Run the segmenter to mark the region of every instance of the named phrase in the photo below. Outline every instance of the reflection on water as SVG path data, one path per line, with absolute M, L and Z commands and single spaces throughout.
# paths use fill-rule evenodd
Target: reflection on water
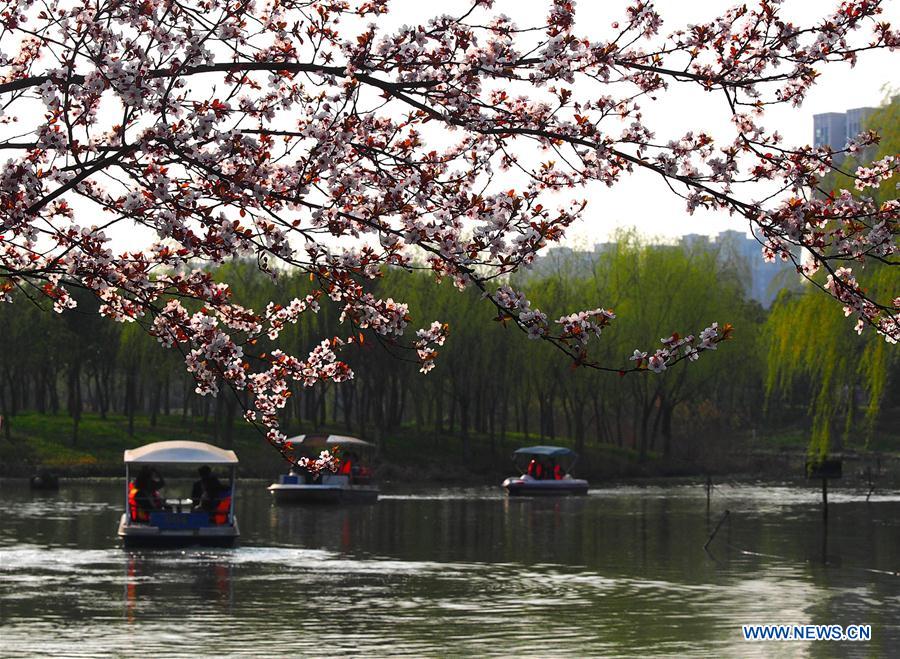
M 99 481 L 65 486 L 57 497 L 37 496 L 7 481 L 0 490 L 0 656 L 61 655 L 65 656 L 190 654 L 335 656 L 350 653 L 382 655 L 577 655 L 766 656 L 777 648 L 741 641 L 741 623 L 873 624 L 873 642 L 866 644 L 781 644 L 777 651 L 790 655 L 886 655 L 900 643 L 900 492 L 879 493 L 866 505 L 863 493 L 834 491 L 828 535 L 823 535 L 817 491 L 806 487 L 750 485 L 718 486 L 708 515 L 702 486 L 607 487 L 575 499 L 506 499 L 494 488 L 389 493 L 376 505 L 344 507 L 274 507 L 261 482 L 244 482 L 236 507 L 244 538 L 234 549 L 121 550 L 114 535 L 122 504 L 119 483 Z M 725 508 L 732 512 L 706 554 L 702 546 Z

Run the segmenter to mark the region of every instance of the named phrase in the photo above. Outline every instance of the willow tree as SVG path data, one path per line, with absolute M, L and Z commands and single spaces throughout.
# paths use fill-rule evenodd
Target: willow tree
M 891 378 L 895 378 L 900 356 L 896 350 L 876 336 L 865 332 L 862 324 L 857 323 L 855 333 L 846 325 L 845 316 L 853 312 L 845 309 L 843 314 L 810 289 L 801 295 L 784 295 L 777 302 L 767 322 L 766 335 L 768 350 L 766 389 L 768 399 L 788 400 L 805 391 L 812 426 L 808 452 L 814 462 L 825 458 L 834 447 L 836 434 L 840 431 L 845 441 L 858 434 L 868 444 L 879 418 Z M 818 188 L 819 196 L 834 199 L 863 193 L 849 173 L 858 169 L 857 159 L 867 157 L 878 162 L 900 151 L 900 101 L 895 97 L 874 111 L 866 121 L 866 128 L 881 137 L 877 144 L 864 151 L 857 150 L 824 178 Z M 889 251 L 881 255 L 859 273 L 860 284 L 874 295 L 889 295 L 900 287 L 900 278 Z M 884 181 L 868 190 L 871 201 L 884 209 L 897 206 L 897 189 L 894 181 Z M 884 223 L 874 228 L 881 231 L 897 231 Z M 818 283 L 824 283 L 824 277 L 817 277 Z M 861 415 L 863 423 L 855 423 Z
M 595 338 L 615 319 L 602 299 L 553 319 L 501 281 L 581 219 L 586 205 L 555 194 L 597 182 L 614 187 L 633 172 L 662 178 L 692 213 L 699 206 L 737 215 L 760 230 L 768 257 L 793 259 L 799 246 L 810 256 L 803 272 L 826 271 L 823 289 L 849 308 L 854 318 L 894 341 L 900 336 L 896 291 L 877 299 L 859 285 L 849 264 L 894 253 L 898 210 L 853 198 L 806 199 L 804 193 L 834 161 L 831 149 L 783 144 L 779 132 L 763 129 L 764 112 L 772 105 L 801 103 L 823 67 L 855 62 L 860 51 L 897 48 L 900 34 L 881 18 L 880 0 L 847 0 L 812 24 L 799 26 L 783 18 L 777 3 L 743 4 L 696 24 L 661 34 L 662 19 L 650 3 L 634 0 L 604 26 L 592 25 L 590 35 L 576 32 L 574 2 L 547 1 L 544 16 L 521 26 L 482 0 L 418 25 L 397 27 L 386 0 L 95 0 L 74 2 L 5 0 L 0 11 L 0 75 L 6 160 L 0 169 L 0 297 L 16 289 L 52 299 L 58 311 L 74 306 L 73 287 L 82 287 L 100 299 L 99 314 L 114 321 L 143 323 L 167 348 L 178 346 L 201 394 L 215 394 L 222 384 L 249 392 L 246 418 L 262 424 L 273 446 L 286 450 L 278 418 L 294 382 L 305 387 L 349 380 L 353 372 L 338 355 L 366 332 L 401 344 L 411 320 L 406 303 L 377 297 L 372 284 L 384 267 L 406 268 L 422 256 L 435 274 L 482 293 L 487 304 L 536 339 L 551 343 L 582 365 L 618 372 L 658 372 L 710 349 L 725 337 L 710 318 L 696 328 L 659 328 L 646 360 L 601 365 L 589 353 Z M 232 301 L 229 287 L 197 265 L 250 255 L 268 272 L 285 263 L 312 276 L 316 293 L 252 310 Z M 732 131 L 718 141 L 700 127 L 680 135 L 647 121 L 644 105 L 673 103 L 665 89 L 683 84 L 705 92 L 702 101 L 731 121 Z M 303 347 L 302 356 L 256 349 L 257 341 L 318 310 L 320 298 L 339 306 L 344 330 Z M 428 372 L 448 329 L 443 323 L 426 319 L 405 343 Z M 860 185 L 873 185 L 895 172 L 897 163 L 884 159 L 852 174 Z M 110 231 L 148 237 L 142 247 L 123 250 L 110 244 Z M 876 137 L 865 133 L 848 148 L 870 145 Z

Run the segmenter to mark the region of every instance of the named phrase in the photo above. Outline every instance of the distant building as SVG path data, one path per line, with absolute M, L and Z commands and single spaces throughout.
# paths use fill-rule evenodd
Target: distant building
M 846 130 L 848 139 L 857 135 L 864 130 L 864 122 L 868 117 L 877 108 L 867 107 L 851 109 L 846 112 Z
M 721 266 L 736 273 L 748 297 L 757 301 L 766 309 L 770 306 L 781 290 L 795 286 L 800 281 L 794 263 L 779 261 L 768 263 L 763 260 L 761 243 L 740 231 L 727 230 L 713 237 L 701 234 L 690 234 L 680 237 L 679 246 L 688 251 L 714 251 Z M 532 266 L 521 274 L 526 280 L 530 278 L 591 271 L 601 255 L 615 250 L 616 243 L 597 243 L 592 250 L 576 250 L 563 246 L 552 247 L 534 261 Z
M 813 115 L 813 142 L 815 147 L 826 146 L 833 150 L 841 150 L 846 147 L 848 139 L 855 137 L 864 129 L 863 125 L 866 119 L 876 108 L 870 107 L 860 107 L 841 112 L 830 112 Z
M 711 238 L 705 235 L 689 234 L 682 237 L 681 243 L 687 250 L 716 250 L 719 264 L 736 272 L 743 283 L 745 291 L 748 297 L 757 301 L 766 309 L 770 306 L 781 290 L 794 286 L 799 281 L 795 265 L 791 262 L 777 261 L 773 263 L 764 262 L 761 242 L 741 231 L 726 230 Z
M 834 150 L 845 148 L 847 139 L 847 121 L 845 113 L 830 112 L 813 115 L 814 131 L 814 146 L 818 147 L 826 146 Z

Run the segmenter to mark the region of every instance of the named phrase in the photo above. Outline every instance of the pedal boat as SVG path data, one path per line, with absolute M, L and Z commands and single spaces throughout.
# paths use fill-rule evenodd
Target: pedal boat
M 234 512 L 236 473 L 238 459 L 233 451 L 219 448 L 209 444 L 191 441 L 163 441 L 124 451 L 125 475 L 125 511 L 121 517 L 118 528 L 118 535 L 123 541 L 125 547 L 180 547 L 193 545 L 208 546 L 232 546 L 239 536 L 239 528 Z M 230 475 L 230 488 L 213 512 L 190 510 L 191 500 L 176 500 L 178 505 L 145 514 L 148 519 L 142 521 L 129 500 L 129 491 L 131 484 L 131 472 L 145 466 L 154 467 L 188 467 L 193 474 L 202 465 L 229 469 Z M 182 504 L 187 504 L 187 510 L 182 510 Z
M 501 485 L 509 496 L 553 496 L 586 495 L 589 487 L 588 481 L 572 477 L 570 472 L 578 457 L 574 451 L 565 447 L 547 446 L 534 446 L 517 449 L 513 455 L 513 461 L 517 468 L 522 472 L 522 476 L 506 478 Z M 554 473 L 558 467 L 558 478 Z M 535 465 L 541 466 L 539 471 Z
M 280 475 L 277 481 L 267 488 L 276 503 L 280 504 L 357 503 L 372 503 L 378 501 L 379 489 L 372 479 L 370 468 L 353 461 L 350 465 L 342 464 L 337 473 L 323 472 L 313 479 L 309 473 L 296 473 L 293 469 L 290 473 Z M 373 444 L 357 438 L 338 435 L 300 435 L 287 440 L 292 447 L 295 453 L 309 457 L 316 457 L 324 450 L 337 451 L 338 457 L 353 454 L 359 456 L 371 456 L 376 448 Z M 344 472 L 344 465 L 349 468 Z

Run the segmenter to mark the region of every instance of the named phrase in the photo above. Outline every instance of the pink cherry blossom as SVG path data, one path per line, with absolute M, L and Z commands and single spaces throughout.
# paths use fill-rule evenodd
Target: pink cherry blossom
M 354 377 L 339 353 L 359 344 L 367 332 L 411 352 L 428 373 L 450 330 L 438 320 L 412 318 L 406 301 L 379 298 L 373 285 L 388 268 L 425 267 L 463 289 L 477 289 L 502 321 L 558 348 L 580 365 L 620 372 L 666 370 L 681 360 L 693 361 L 729 336 L 729 326 L 710 325 L 697 336 L 670 334 L 657 350 L 635 351 L 627 368 L 597 363 L 590 352 L 612 322 L 629 322 L 594 301 L 551 322 L 509 279 L 595 209 L 577 197 L 594 182 L 613 187 L 633 173 L 662 177 L 691 213 L 700 208 L 731 214 L 750 222 L 762 237 L 764 258 L 796 262 L 803 276 L 826 272 L 825 290 L 847 309 L 858 330 L 869 326 L 891 343 L 899 340 L 897 291 L 866 291 L 851 271 L 873 261 L 896 266 L 899 202 L 876 203 L 866 196 L 810 194 L 836 162 L 877 142 L 872 132 L 852 137 L 844 150 L 788 144 L 764 123 L 770 105 L 801 105 L 823 67 L 854 63 L 860 51 L 898 48 L 900 33 L 881 18 L 884 1 L 848 0 L 810 25 L 794 25 L 771 0 L 740 4 L 699 24 L 669 28 L 650 3 L 634 1 L 605 26 L 580 26 L 569 0 L 547 0 L 544 17 L 529 25 L 514 25 L 491 0 L 478 0 L 458 16 L 439 13 L 423 25 L 396 26 L 386 2 L 231 3 L 207 0 L 198 8 L 180 2 L 42 3 L 4 1 L 0 19 L 4 37 L 0 63 L 4 162 L 0 166 L 0 301 L 19 288 L 50 299 L 56 312 L 74 307 L 73 286 L 96 295 L 102 316 L 117 322 L 141 321 L 164 347 L 180 349 L 202 395 L 228 387 L 249 392 L 247 419 L 262 426 L 271 445 L 286 452 L 277 419 L 293 384 L 309 387 Z M 230 285 L 213 280 L 210 268 L 234 258 L 252 258 L 276 280 L 283 268 L 300 270 L 315 283 L 315 294 L 250 310 L 233 302 Z M 716 138 L 699 129 L 673 135 L 665 122 L 651 124 L 642 110 L 673 84 L 694 85 L 731 122 L 727 133 Z M 342 337 L 320 337 L 306 357 L 258 350 L 258 340 L 277 341 L 284 328 L 327 303 L 336 305 L 347 330 Z M 897 172 L 897 157 L 889 156 L 849 173 L 857 191 L 867 192 Z M 135 228 L 152 236 L 142 248 L 119 249 L 108 236 Z

